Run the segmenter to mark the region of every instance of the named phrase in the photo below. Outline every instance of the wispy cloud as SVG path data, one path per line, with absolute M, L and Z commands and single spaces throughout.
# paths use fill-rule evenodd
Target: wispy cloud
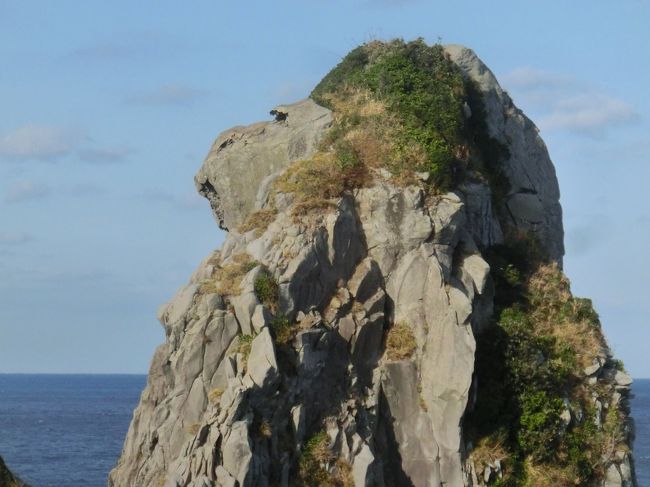
M 573 96 L 558 100 L 554 103 L 551 111 L 540 119 L 540 125 L 549 130 L 560 130 L 564 129 L 592 134 L 598 134 L 609 127 L 627 124 L 638 119 L 638 115 L 631 104 L 619 99 L 598 93 L 592 93 Z
M 520 67 L 503 76 L 501 80 L 504 87 L 510 91 L 516 99 L 523 100 L 530 111 L 537 113 L 537 122 L 542 130 L 555 131 L 568 131 L 593 136 L 601 136 L 610 128 L 634 122 L 640 118 L 633 106 L 626 101 L 607 94 L 575 78 L 530 67 Z
M 127 97 L 126 103 L 136 105 L 160 106 L 169 105 L 188 105 L 207 95 L 207 91 L 196 88 L 180 83 L 164 85 L 150 91 L 138 93 Z
M 0 136 L 0 161 L 24 162 L 29 161 L 43 161 L 54 162 L 69 156 L 76 156 L 83 162 L 98 164 L 104 164 L 120 162 L 126 160 L 134 151 L 129 147 L 124 146 L 110 147 L 97 147 L 93 139 L 82 131 L 70 128 L 29 124 Z
M 13 232 L 0 231 L 0 245 L 20 245 L 32 241 L 33 237 L 29 234 L 22 232 Z
M 115 148 L 94 148 L 84 149 L 79 151 L 79 157 L 82 161 L 97 164 L 107 164 L 121 162 L 128 158 L 133 152 L 133 150 L 127 147 L 117 147 Z
M 57 127 L 34 125 L 26 125 L 4 135 L 0 137 L 0 159 L 19 161 L 31 160 L 50 161 L 64 157 L 72 153 L 85 139 L 85 135 L 75 130 Z
M 501 82 L 507 87 L 519 89 L 545 89 L 569 86 L 577 81 L 572 77 L 558 74 L 527 66 L 523 66 L 513 70 L 502 77 Z
M 163 32 L 149 31 L 125 31 L 116 33 L 110 38 L 100 39 L 92 43 L 79 46 L 63 56 L 62 60 L 87 64 L 92 63 L 98 64 L 124 61 L 131 62 L 146 62 L 178 52 L 182 48 L 174 38 Z
M 49 197 L 60 197 L 83 198 L 102 196 L 109 192 L 106 188 L 93 182 L 88 182 L 50 186 L 30 180 L 22 180 L 16 182 L 8 187 L 2 199 L 6 204 L 15 204 L 30 201 L 40 201 Z
M 5 195 L 4 200 L 7 203 L 17 203 L 29 200 L 39 200 L 45 197 L 49 194 L 50 190 L 47 186 L 28 180 L 20 181 L 9 187 Z

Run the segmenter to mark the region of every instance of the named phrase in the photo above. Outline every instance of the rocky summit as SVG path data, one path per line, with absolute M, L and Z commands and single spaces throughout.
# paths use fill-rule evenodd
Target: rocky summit
M 110 487 L 378 486 L 633 486 L 632 430 L 628 401 L 631 379 L 609 351 L 591 301 L 573 296 L 562 270 L 563 232 L 559 189 L 553 165 L 534 124 L 518 109 L 490 71 L 470 48 L 398 41 L 369 43 L 356 48 L 318 84 L 308 99 L 272 109 L 272 120 L 227 130 L 217 137 L 195 179 L 197 189 L 209 202 L 219 227 L 228 231 L 224 244 L 201 263 L 188 282 L 158 313 L 167 337 L 153 357 L 147 386 L 136 409 L 118 465 L 110 474 Z

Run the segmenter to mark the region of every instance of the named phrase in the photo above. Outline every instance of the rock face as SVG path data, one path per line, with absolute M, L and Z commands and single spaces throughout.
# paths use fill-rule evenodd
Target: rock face
M 272 200 L 273 210 L 264 226 L 246 231 L 237 230 L 254 212 L 270 208 L 273 183 L 293 162 L 310 158 L 332 123 L 332 113 L 309 99 L 273 110 L 277 120 L 228 130 L 218 137 L 195 179 L 197 188 L 209 201 L 219 226 L 230 231 L 222 247 L 202 262 L 185 287 L 158 312 L 168 339 L 155 351 L 146 388 L 132 421 L 119 462 L 108 480 L 112 487 L 153 486 L 167 487 L 332 485 L 357 486 L 482 486 L 499 473 L 496 468 L 485 473 L 470 461 L 462 424 L 474 388 L 476 335 L 489 326 L 495 291 L 483 250 L 503 242 L 508 231 L 533 232 L 552 260 L 560 262 L 563 254 L 563 234 L 558 184 L 551 161 L 534 125 L 518 110 L 483 63 L 468 48 L 449 46 L 446 51 L 465 76 L 477 82 L 485 100 L 489 132 L 511 150 L 504 169 L 512 187 L 505 202 L 507 219 L 496 214 L 487 182 L 465 181 L 455 191 L 430 198 L 419 184 L 399 185 L 378 174 L 372 184 L 349 190 L 316 213 L 297 214 L 293 194 L 276 192 Z M 633 485 L 630 455 L 624 452 L 608 460 L 605 486 Z M 623 404 L 630 378 L 611 373 L 607 356 L 588 375 L 615 385 L 617 401 Z M 272 287 L 275 298 L 270 300 L 262 284 Z M 403 336 L 390 336 L 392 328 L 402 330 Z
M 551 257 L 560 262 L 564 253 L 562 218 L 562 211 L 559 201 L 560 193 L 554 167 L 550 159 L 545 145 L 532 121 L 525 116 L 522 111 L 515 106 L 508 94 L 504 92 L 491 72 L 473 51 L 462 46 L 451 45 L 446 46 L 446 50 L 465 75 L 475 81 L 484 95 L 488 127 L 490 134 L 509 148 L 510 156 L 504 163 L 504 169 L 511 185 L 511 190 L 506 202 L 509 217 L 517 229 L 534 231 L 541 236 Z
M 197 191 L 208 199 L 221 229 L 235 229 L 254 210 L 259 208 L 265 203 L 264 199 L 272 181 L 293 162 L 306 158 L 313 153 L 316 143 L 332 120 L 329 110 L 319 106 L 309 98 L 291 105 L 276 107 L 273 111 L 280 120 L 273 122 L 261 122 L 245 127 L 235 127 L 220 134 L 213 144 L 203 166 L 195 177 Z

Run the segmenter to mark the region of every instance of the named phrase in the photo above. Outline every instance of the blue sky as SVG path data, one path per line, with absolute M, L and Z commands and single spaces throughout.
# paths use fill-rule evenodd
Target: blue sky
M 472 47 L 491 68 L 520 107 L 538 124 L 557 168 L 564 208 L 567 252 L 565 266 L 576 294 L 593 298 L 611 345 L 635 377 L 650 377 L 646 348 L 650 342 L 648 285 L 650 225 L 649 113 L 650 59 L 650 4 L 647 0 L 518 2 L 514 1 L 321 0 L 225 2 L 0 0 L 0 372 L 146 372 L 154 347 L 165 339 L 154 313 L 185 282 L 199 261 L 222 242 L 223 236 L 212 219 L 207 203 L 194 193 L 193 178 L 217 133 L 231 126 L 267 119 L 272 106 L 302 98 L 354 46 L 372 39 L 423 37 L 430 42 L 459 43 Z

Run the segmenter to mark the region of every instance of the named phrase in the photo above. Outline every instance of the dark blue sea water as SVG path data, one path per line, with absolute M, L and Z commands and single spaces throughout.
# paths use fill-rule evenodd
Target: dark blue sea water
M 650 379 L 636 379 L 633 385 L 633 389 L 634 397 L 632 401 L 632 415 L 635 419 L 636 433 L 636 439 L 634 447 L 634 453 L 637 477 L 639 487 L 650 487 Z
M 92 375 L 0 375 L 0 453 L 12 469 L 35 487 L 106 487 L 108 473 L 117 461 L 132 414 L 146 381 L 146 376 Z M 637 431 L 635 449 L 637 475 L 640 487 L 650 487 L 650 379 L 639 379 L 634 382 L 632 409 Z
M 12 470 L 33 487 L 106 487 L 108 473 L 118 459 L 133 411 L 146 382 L 146 376 L 120 375 L 0 375 L 0 454 Z

